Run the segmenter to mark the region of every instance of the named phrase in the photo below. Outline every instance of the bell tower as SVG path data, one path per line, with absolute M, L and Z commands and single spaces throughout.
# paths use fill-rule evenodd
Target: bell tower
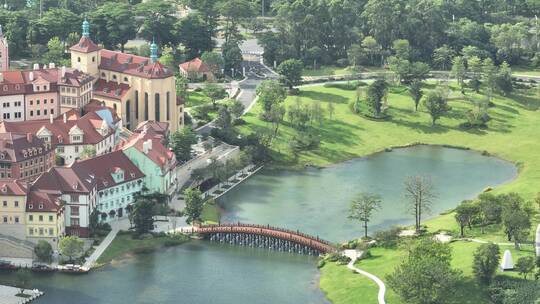
M 99 51 L 100 49 L 90 38 L 90 26 L 89 22 L 85 19 L 82 25 L 82 36 L 79 42 L 75 45 L 70 48 L 71 54 L 71 67 L 82 71 L 93 76 L 97 79 L 99 71 L 98 69 L 100 61 Z
M 2 26 L 0 24 L 0 72 L 7 71 L 9 70 L 9 47 L 7 39 L 4 35 L 2 30 Z

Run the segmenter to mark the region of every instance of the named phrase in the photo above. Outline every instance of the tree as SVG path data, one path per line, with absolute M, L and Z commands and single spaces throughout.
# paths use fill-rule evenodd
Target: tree
M 148 41 L 154 41 L 158 44 L 174 47 L 178 44 L 180 37 L 176 33 L 176 19 L 174 15 L 176 12 L 176 7 L 172 1 L 153 0 L 149 0 L 140 3 L 135 6 L 135 12 L 142 22 L 139 33 L 140 33 L 141 37 Z M 131 12 L 133 16 L 133 9 Z
M 230 0 L 226 1 L 221 1 L 218 5 L 219 13 L 224 17 L 225 21 L 223 32 L 226 44 L 232 40 L 240 41 L 244 38 L 239 34 L 238 26 L 240 22 L 248 20 L 248 19 L 255 16 L 255 10 L 254 6 L 252 2 L 247 0 Z
M 450 110 L 446 100 L 440 92 L 430 91 L 427 95 L 423 97 L 423 103 L 425 108 L 426 108 L 432 119 L 432 126 L 435 126 L 436 121 Z
M 367 104 L 369 105 L 372 112 L 374 114 L 378 117 L 381 113 L 384 99 L 387 93 L 387 83 L 383 80 L 376 80 L 368 86 L 366 97 Z
M 408 40 L 404 39 L 398 39 L 394 41 L 393 40 L 392 50 L 393 50 L 396 57 L 403 60 L 410 60 L 411 54 L 411 48 Z
M 409 93 L 411 96 L 415 104 L 415 111 L 418 111 L 418 107 L 421 99 L 423 95 L 422 85 L 421 81 L 416 80 L 412 82 L 411 82 L 408 88 Z
M 512 73 L 510 67 L 507 62 L 503 62 L 499 68 L 499 70 L 497 74 L 496 73 L 495 82 L 497 87 L 503 94 L 505 96 L 511 92 L 512 92 L 513 88 L 512 81 Z
M 367 53 L 369 57 L 369 61 L 371 65 L 376 65 L 375 58 L 375 56 L 381 52 L 381 47 L 376 40 L 376 39 L 371 36 L 366 36 L 362 41 L 361 45 L 362 49 L 363 52 Z
M 457 79 L 457 81 L 461 88 L 462 93 L 464 93 L 464 89 L 465 81 L 464 83 L 467 73 L 467 71 L 465 63 L 465 59 L 461 56 L 455 56 L 452 62 L 452 70 L 451 72 L 453 76 Z
M 46 241 L 42 240 L 39 240 L 34 248 L 34 252 L 40 261 L 44 261 L 46 262 L 50 261 L 53 251 L 51 244 Z
M 537 192 L 536 197 L 535 195 L 534 201 L 538 206 L 539 210 L 540 208 L 540 192 Z
M 192 129 L 188 127 L 181 128 L 183 129 L 178 130 L 172 134 L 170 142 L 170 146 L 172 150 L 175 154 L 177 161 L 184 162 L 190 160 L 192 157 L 192 145 L 197 144 L 197 138 L 195 133 Z
M 94 9 L 89 15 L 93 30 L 95 34 L 95 39 L 94 41 L 102 43 L 107 49 L 113 49 L 119 44 L 121 52 L 124 52 L 125 44 L 131 39 L 135 39 L 137 31 L 136 18 L 133 18 L 133 6 L 127 3 L 107 2 Z
M 362 192 L 352 201 L 350 206 L 348 219 L 355 220 L 362 222 L 364 227 L 364 235 L 367 239 L 368 235 L 368 224 L 372 217 L 373 213 L 381 208 L 381 204 L 382 200 L 379 195 L 365 192 Z
M 224 64 L 222 55 L 218 53 L 209 51 L 205 51 L 201 56 L 201 59 L 211 70 L 214 74 L 221 74 L 221 69 L 223 68 L 223 64 Z
M 509 241 L 513 240 L 516 249 L 520 250 L 520 243 L 527 238 L 531 225 L 530 219 L 528 214 L 524 210 L 518 209 L 511 210 L 509 207 L 504 209 L 502 215 L 502 221 Z
M 517 261 L 515 265 L 516 270 L 522 275 L 524 279 L 527 279 L 528 274 L 532 272 L 533 271 L 535 266 L 535 262 L 534 257 L 530 256 L 525 256 L 527 257 L 520 257 Z
M 490 58 L 485 58 L 482 63 L 483 67 L 483 73 L 488 90 L 488 98 L 490 102 L 494 91 L 496 87 L 496 77 L 497 69 Z
M 471 200 L 466 200 L 461 202 L 455 210 L 455 218 L 458 223 L 460 227 L 460 236 L 464 238 L 464 227 L 467 226 L 471 229 L 471 224 L 474 219 L 478 213 L 478 208 Z
M 290 89 L 288 90 L 292 90 L 294 86 L 300 84 L 302 74 L 303 64 L 300 60 L 294 59 L 289 59 L 282 62 L 277 68 L 277 73 L 280 74 L 280 81 Z
M 232 119 L 231 114 L 226 106 L 221 106 L 218 111 L 218 115 L 216 119 L 215 123 L 218 128 L 225 129 L 225 130 L 230 128 L 232 123 Z
M 491 243 L 481 244 L 476 250 L 474 254 L 473 271 L 476 278 L 479 282 L 484 284 L 489 285 L 494 277 L 499 264 L 500 256 L 500 250 L 498 245 Z
M 484 234 L 484 227 L 490 223 L 501 223 L 501 218 L 502 206 L 499 199 L 494 195 L 490 193 L 482 193 L 478 198 L 478 204 L 480 212 L 479 213 L 479 217 L 481 224 L 481 230 Z
M 233 78 L 241 69 L 241 65 L 243 58 L 241 50 L 236 40 L 232 40 L 222 45 L 222 54 L 224 65 L 225 74 L 230 73 Z
M 285 99 L 287 95 L 285 89 L 275 80 L 265 80 L 257 87 L 256 92 L 258 96 L 258 100 L 263 106 L 263 118 L 267 117 L 270 112 L 273 105 L 282 103 Z
M 203 87 L 202 92 L 211 100 L 213 108 L 215 109 L 216 107 L 216 101 L 225 97 L 227 93 L 225 89 L 219 85 L 215 83 L 211 82 L 206 82 Z
M 83 159 L 81 160 L 92 158 L 96 156 L 96 151 L 94 147 L 92 146 L 85 146 L 82 151 L 80 155 L 80 159 Z
M 200 190 L 195 188 L 187 188 L 184 192 L 184 199 L 186 203 L 183 213 L 186 217 L 186 222 L 192 224 L 201 220 L 201 215 L 203 210 L 203 206 L 204 202 L 202 198 L 202 194 Z
M 410 176 L 405 181 L 405 197 L 407 200 L 408 208 L 411 214 L 415 216 L 415 227 L 416 231 L 420 231 L 421 222 L 423 214 L 431 212 L 431 208 L 437 196 L 435 192 L 433 184 L 430 178 L 425 176 Z
M 451 268 L 451 251 L 448 245 L 434 241 L 430 239 L 424 239 L 414 246 L 408 256 L 394 271 L 394 272 L 386 277 L 389 286 L 397 293 L 404 303 L 419 304 L 427 304 L 444 303 L 453 291 L 461 276 L 460 272 Z
M 186 48 L 188 60 L 197 57 L 206 52 L 211 52 L 215 45 L 213 38 L 214 31 L 203 19 L 200 13 L 191 13 L 180 20 L 177 26 L 178 30 L 179 40 L 184 46 Z
M 159 62 L 168 68 L 173 72 L 176 66 L 176 61 L 174 55 L 174 50 L 170 47 L 164 47 L 161 55 L 159 59 Z
M 46 62 L 55 63 L 58 65 L 62 63 L 63 62 L 64 46 L 63 44 L 58 37 L 53 37 L 48 41 L 47 46 L 48 51 L 47 52 L 44 57 L 46 61 Z
M 334 104 L 332 100 L 330 100 L 329 102 L 328 100 L 327 106 L 327 110 L 329 117 L 329 118 L 331 121 L 335 112 L 335 108 Z M 539 205 L 540 207 L 540 204 Z
M 272 123 L 273 135 L 271 139 L 272 140 L 276 138 L 278 134 L 279 128 L 281 124 L 283 121 L 286 111 L 284 106 L 280 104 L 273 104 L 268 117 L 266 119 Z
M 434 50 L 433 55 L 433 63 L 438 67 L 443 70 L 446 70 L 451 66 L 453 57 L 455 56 L 455 51 L 446 44 Z
M 149 232 L 154 229 L 154 203 L 150 200 L 147 199 L 142 195 L 135 199 L 134 205 L 132 213 L 133 223 L 135 226 L 135 231 L 137 235 L 141 235 Z
M 60 41 L 66 41 L 70 33 L 77 32 L 79 31 L 79 27 L 82 21 L 81 17 L 68 10 L 59 8 L 54 8 L 44 13 L 42 18 L 37 18 L 30 21 L 30 27 L 27 34 L 29 42 L 33 44 L 37 43 L 42 44 L 46 44 L 52 37 L 58 37 Z
M 233 100 L 231 104 L 230 104 L 228 108 L 234 120 L 238 120 L 243 114 L 245 109 L 245 106 L 238 100 Z
M 84 252 L 83 247 L 84 249 L 84 242 L 76 236 L 68 236 L 61 238 L 58 245 L 60 254 L 67 257 L 71 263 L 74 259 L 74 258 L 78 258 L 82 256 Z

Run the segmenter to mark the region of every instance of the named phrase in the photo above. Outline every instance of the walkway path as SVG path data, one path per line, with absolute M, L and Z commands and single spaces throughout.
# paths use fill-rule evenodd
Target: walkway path
M 354 264 L 358 258 L 362 255 L 362 251 L 350 250 L 345 250 L 343 254 L 351 259 L 351 260 L 347 266 L 350 269 L 369 278 L 375 282 L 379 286 L 378 299 L 378 304 L 385 304 L 385 298 L 386 287 L 383 281 L 376 276 L 372 274 L 362 270 L 354 266 Z
M 112 242 L 120 230 L 119 226 L 117 225 L 111 225 L 112 230 L 109 233 L 101 243 L 97 246 L 92 254 L 86 260 L 82 268 L 85 272 L 91 269 L 99 258 Z

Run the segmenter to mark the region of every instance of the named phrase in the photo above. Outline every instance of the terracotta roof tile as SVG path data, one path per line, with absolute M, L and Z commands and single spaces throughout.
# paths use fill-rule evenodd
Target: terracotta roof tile
M 119 84 L 116 82 L 111 81 L 107 81 L 103 79 L 99 79 L 94 85 L 94 95 L 106 97 L 114 99 L 121 100 L 129 91 L 131 87 L 127 84 L 122 84 L 124 83 Z
M 17 180 L 9 179 L 0 179 L 0 196 L 25 196 L 28 192 L 28 185 L 25 183 Z
M 211 72 L 210 68 L 199 58 L 197 57 L 191 60 L 180 64 L 179 68 L 187 72 L 193 71 L 191 72 L 206 73 Z
M 89 37 L 83 36 L 82 36 L 79 42 L 75 45 L 70 48 L 70 50 L 84 53 L 88 53 L 100 50 L 100 49 Z
M 156 79 L 163 78 L 167 78 L 173 76 L 173 71 L 167 68 L 159 62 L 152 62 L 149 58 L 108 50 L 100 50 L 100 62 L 99 69 L 118 72 L 139 77 Z

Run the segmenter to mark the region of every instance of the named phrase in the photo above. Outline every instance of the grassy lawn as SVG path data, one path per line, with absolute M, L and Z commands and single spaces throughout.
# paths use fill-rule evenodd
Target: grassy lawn
M 321 270 L 320 287 L 326 294 L 333 304 L 348 303 L 376 303 L 378 287 L 375 283 L 366 277 L 354 273 L 345 266 L 339 266 L 334 263 L 327 263 Z M 457 287 L 454 297 L 450 303 L 468 303 L 472 304 L 479 303 L 490 303 L 483 287 L 476 282 L 472 273 L 473 253 L 480 244 L 470 242 L 458 241 L 450 244 L 452 251 L 452 267 L 461 270 L 463 274 L 463 279 Z M 377 247 L 370 250 L 373 257 L 356 262 L 357 267 L 375 275 L 384 281 L 386 276 L 392 273 L 395 268 L 407 256 L 403 249 L 386 249 Z M 514 262 L 521 256 L 534 255 L 532 246 L 526 247 L 521 251 L 516 251 L 513 247 L 501 246 L 501 256 L 505 249 L 511 250 Z M 394 292 L 387 285 L 386 302 L 392 304 L 404 304 Z M 497 275 L 503 276 L 520 277 L 516 271 L 504 272 L 498 270 Z
M 201 92 L 191 91 L 189 91 L 188 94 L 185 107 L 191 107 L 197 106 L 208 103 L 211 101 L 206 97 L 206 95 Z
M 158 236 L 148 239 L 133 239 L 131 233 L 119 233 L 110 245 L 97 261 L 100 264 L 110 263 L 112 260 L 120 258 L 129 254 L 134 254 L 152 251 L 168 246 L 181 244 L 183 242 L 188 241 L 188 237 L 171 239 L 173 238 L 162 236 Z
M 527 67 L 512 67 L 512 70 L 513 74 L 520 75 L 536 76 L 540 76 L 540 69 L 534 69 Z
M 540 184 L 540 158 L 536 156 L 540 148 L 540 141 L 537 140 L 540 102 L 534 92 L 517 92 L 508 97 L 495 95 L 493 99 L 495 106 L 488 111 L 491 118 L 488 129 L 482 130 L 475 129 L 465 130 L 459 127 L 460 123 L 465 122 L 466 113 L 471 107 L 471 103 L 463 98 L 455 98 L 450 103 L 452 109 L 449 114 L 439 120 L 436 126 L 431 127 L 429 115 L 422 110 L 415 112 L 412 99 L 407 95 L 406 90 L 391 90 L 388 100 L 390 120 L 379 122 L 368 120 L 349 111 L 348 102 L 354 98 L 355 92 L 320 86 L 302 88 L 300 96 L 289 96 L 284 104 L 289 107 L 298 97 L 304 104 L 320 102 L 324 110 L 330 101 L 335 104 L 335 114 L 331 120 L 327 116 L 321 125 L 313 125 L 320 137 L 320 147 L 314 150 L 301 153 L 296 160 L 287 146 L 295 131 L 287 121 L 280 127 L 278 138 L 274 142 L 272 149 L 277 164 L 289 167 L 293 164 L 301 168 L 305 163 L 323 166 L 356 157 L 364 156 L 394 146 L 402 146 L 417 142 L 442 145 L 447 144 L 466 147 L 481 151 L 485 150 L 494 155 L 516 163 L 520 169 L 519 177 L 512 182 L 500 187 L 495 191 L 517 191 L 527 199 L 533 198 Z M 241 127 L 242 132 L 247 133 L 268 129 L 272 126 L 257 117 L 261 107 L 257 104 L 252 111 L 245 116 L 247 124 Z M 467 98 L 484 98 L 476 94 L 468 93 Z M 455 96 L 456 88 L 452 87 Z
M 220 214 L 219 205 L 218 207 L 214 200 L 210 200 L 205 203 L 203 207 L 203 211 L 202 212 L 201 217 L 203 221 L 204 222 L 208 224 L 214 224 L 219 222 Z

